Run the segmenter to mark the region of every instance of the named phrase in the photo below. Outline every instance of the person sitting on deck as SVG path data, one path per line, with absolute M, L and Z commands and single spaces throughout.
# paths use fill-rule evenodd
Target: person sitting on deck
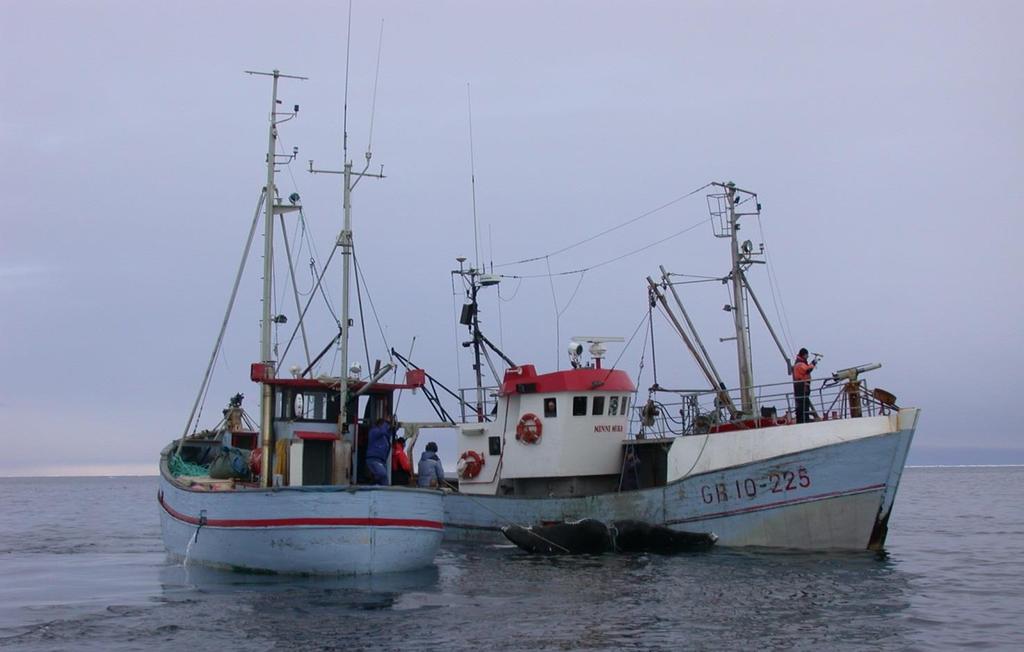
M 404 486 L 408 485 L 411 475 L 411 463 L 405 450 L 405 439 L 402 437 L 397 437 L 394 442 L 392 449 L 392 468 L 391 481 L 392 485 L 397 485 Z
M 794 394 L 795 398 L 796 418 L 797 423 L 804 423 L 808 421 L 808 414 L 810 406 L 810 386 L 811 374 L 817 363 L 817 358 L 809 364 L 807 360 L 808 352 L 807 348 L 800 348 L 793 367 Z
M 390 416 L 386 416 L 379 419 L 369 433 L 366 455 L 366 467 L 372 477 L 375 484 L 382 485 L 387 485 L 387 471 L 386 464 L 391 447 L 393 432 Z
M 418 463 L 418 471 L 417 486 L 422 487 L 429 487 L 440 488 L 445 486 L 443 467 L 437 454 L 437 446 L 435 442 L 429 442 Z

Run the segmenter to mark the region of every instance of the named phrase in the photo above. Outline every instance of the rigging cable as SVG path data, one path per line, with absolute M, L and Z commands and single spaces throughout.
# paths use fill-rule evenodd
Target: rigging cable
M 560 329 L 560 314 L 558 308 L 557 300 L 553 280 L 553 276 L 550 270 L 550 262 L 548 257 L 545 257 L 545 261 L 548 271 L 548 278 L 554 307 L 556 332 L 556 350 L 555 354 L 556 366 L 556 371 L 560 371 L 560 366 L 559 343 L 561 342 Z
M 644 314 L 642 318 L 636 327 L 617 358 L 609 369 L 604 379 L 600 381 L 602 385 L 610 376 L 612 372 L 616 370 L 619 362 L 630 346 L 640 329 L 648 318 L 648 314 Z
M 509 302 L 515 299 L 522 285 L 522 278 L 516 280 L 519 281 L 515 289 L 510 297 L 506 298 L 501 296 L 501 289 L 499 284 L 498 293 L 498 297 L 501 302 Z
M 497 267 L 501 267 L 521 264 L 538 261 L 546 258 L 566 252 L 581 245 L 625 227 L 660 211 L 696 194 L 712 185 L 710 182 L 702 186 L 646 212 L 616 226 L 609 228 L 594 235 L 567 246 L 543 255 L 505 263 L 498 264 Z
M 765 256 L 767 263 L 767 268 L 770 290 L 777 317 L 784 338 L 791 354 L 795 349 L 792 344 L 790 327 L 784 304 L 782 300 L 781 290 L 781 286 L 776 290 L 778 282 L 774 272 L 774 265 L 769 254 L 770 250 L 766 242 L 762 221 L 759 213 L 757 219 L 761 240 L 765 247 Z M 776 298 L 776 292 L 778 292 L 778 298 Z
M 355 277 L 355 282 L 357 294 L 357 299 L 364 350 L 366 358 L 368 372 L 372 369 L 370 361 L 370 356 L 368 348 L 368 340 L 366 332 L 360 281 L 360 275 L 358 272 L 358 264 L 353 246 L 353 263 L 357 270 Z
M 311 305 L 315 295 L 315 291 L 322 286 L 323 278 L 333 258 L 334 254 L 338 251 L 338 247 L 332 249 L 331 253 L 323 267 L 323 271 L 318 273 L 316 269 L 316 261 L 312 257 L 310 260 L 310 266 L 313 273 L 316 278 L 316 282 L 299 317 L 300 323 L 305 317 L 306 313 Z M 297 326 L 293 331 L 291 336 L 281 356 L 281 360 L 286 356 L 298 332 Z M 338 317 L 335 317 L 336 322 Z
M 288 276 L 291 282 L 294 295 L 296 311 L 296 317 L 301 310 L 301 307 L 296 278 L 286 225 L 284 219 L 284 215 L 282 212 L 279 216 L 289 272 Z M 304 321 L 299 321 L 297 325 L 300 328 L 307 367 L 311 362 L 311 358 L 309 350 L 308 340 Z
M 260 194 L 242 257 L 222 323 L 221 328 L 201 384 L 200 390 L 194 403 L 177 449 L 179 455 L 185 438 L 191 428 L 200 402 L 208 390 L 209 380 L 219 351 L 220 351 L 224 336 L 248 257 L 251 246 L 259 220 L 260 209 L 264 201 L 267 190 L 265 188 Z
M 324 300 L 329 313 L 335 321 L 340 324 L 340 318 L 335 313 L 332 307 L 331 302 L 326 293 L 325 288 L 323 283 L 318 283 L 317 287 L 320 291 L 321 295 Z M 321 278 L 326 272 L 326 267 L 325 265 Z
M 580 274 L 576 287 L 573 292 L 565 306 L 559 311 L 558 315 L 562 316 L 572 303 L 576 296 L 581 286 L 583 280 L 585 276 L 585 272 Z
M 458 315 L 461 314 L 455 297 L 457 296 L 454 283 L 455 273 L 450 274 L 451 280 L 451 289 L 453 305 L 453 310 L 452 314 L 455 321 L 455 326 L 452 330 L 453 336 L 453 342 L 455 350 L 457 378 L 458 382 L 458 386 L 460 390 L 462 389 L 461 368 L 460 350 L 458 332 L 461 325 Z
M 386 336 L 375 307 L 369 287 L 366 282 L 365 276 L 363 276 L 362 283 L 366 290 L 367 299 L 369 303 L 381 336 L 390 358 L 391 347 Z M 353 260 L 356 274 L 362 276 L 362 270 L 355 257 L 355 247 L 353 243 Z
M 653 320 L 653 309 L 656 304 L 656 300 L 654 296 L 653 290 L 649 290 L 648 313 L 648 318 L 650 334 L 652 365 L 652 369 L 654 385 L 658 385 L 658 379 L 656 359 L 656 355 L 655 336 Z M 639 376 L 637 385 L 639 388 Z
M 666 237 L 610 259 L 595 264 L 590 266 L 573 270 L 543 274 L 504 274 L 498 275 L 502 278 L 514 278 L 523 279 L 544 278 L 550 276 L 563 276 L 582 273 L 596 269 L 631 256 L 673 239 L 697 228 L 712 220 L 710 218 L 705 218 L 673 234 Z M 546 259 L 544 256 L 533 260 Z

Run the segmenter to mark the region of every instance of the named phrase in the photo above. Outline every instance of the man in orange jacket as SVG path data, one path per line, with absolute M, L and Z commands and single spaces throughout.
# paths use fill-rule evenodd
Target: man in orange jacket
M 807 423 L 810 404 L 810 386 L 811 374 L 817 363 L 817 358 L 809 364 L 807 360 L 808 352 L 807 348 L 800 348 L 793 367 L 794 391 L 797 423 Z
M 402 437 L 397 437 L 393 443 L 392 454 L 392 474 L 391 472 L 392 485 L 396 485 L 405 486 L 409 484 L 411 469 L 411 463 L 405 450 L 405 439 Z

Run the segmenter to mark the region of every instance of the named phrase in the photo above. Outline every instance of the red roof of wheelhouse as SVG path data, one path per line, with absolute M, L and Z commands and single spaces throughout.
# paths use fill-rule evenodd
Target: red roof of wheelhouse
M 609 392 L 622 392 L 631 393 L 635 391 L 635 386 L 627 373 L 621 370 L 613 369 L 580 368 L 537 375 L 534 365 L 523 365 L 519 367 L 507 370 L 501 388 L 500 395 L 523 393 L 533 393 L 588 392 L 592 391 Z

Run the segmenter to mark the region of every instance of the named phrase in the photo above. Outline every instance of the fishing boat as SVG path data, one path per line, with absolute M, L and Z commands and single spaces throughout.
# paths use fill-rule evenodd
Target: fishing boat
M 442 539 L 443 511 L 441 491 L 371 484 L 363 474 L 367 433 L 371 425 L 394 413 L 396 392 L 423 385 L 423 370 L 409 370 L 403 382 L 383 382 L 393 365 L 380 367 L 364 378 L 358 366 L 348 364 L 349 292 L 353 247 L 350 198 L 354 179 L 382 176 L 353 170 L 346 149 L 344 163 L 344 224 L 337 242 L 343 265 L 341 315 L 338 332 L 320 355 L 303 366 L 293 366 L 291 377 L 281 377 L 270 325 L 287 323 L 284 315 L 272 315 L 275 218 L 284 226 L 285 215 L 301 214 L 300 197 L 293 193 L 286 204 L 278 195 L 275 180 L 276 166 L 289 163 L 296 156 L 277 153 L 278 125 L 294 118 L 299 111 L 282 112 L 278 96 L 279 79 L 306 79 L 274 72 L 250 72 L 271 77 L 273 84 L 265 183 L 217 342 L 183 435 L 169 444 L 161 453 L 158 497 L 163 541 L 170 555 L 208 566 L 269 572 L 313 574 L 359 574 L 409 570 L 431 566 Z M 264 254 L 260 360 L 251 365 L 250 378 L 260 389 L 260 419 L 250 419 L 242 407 L 243 395 L 233 397 L 216 427 L 198 432 L 195 424 L 197 408 L 208 386 L 261 213 L 264 227 Z M 330 350 L 339 352 L 341 375 L 314 375 L 319 361 Z M 299 325 L 303 325 L 309 304 L 300 309 L 298 290 L 294 291 Z M 414 439 L 417 424 L 403 424 Z
M 811 419 L 799 424 L 793 383 L 755 385 L 750 352 L 749 303 L 766 316 L 745 275 L 764 250 L 738 238 L 740 219 L 761 212 L 757 196 L 730 183 L 713 183 L 708 198 L 715 235 L 730 241 L 731 269 L 720 281 L 731 287 L 740 386 L 727 388 L 695 330 L 669 272 L 647 282 L 650 309 L 662 311 L 697 363 L 708 388 L 695 390 L 668 389 L 655 382 L 642 398 L 627 372 L 604 366 L 608 345 L 624 338 L 591 336 L 575 338 L 569 345 L 570 369 L 542 373 L 532 364 L 516 364 L 480 333 L 477 298 L 481 289 L 500 282 L 499 276 L 474 268 L 458 270 L 467 291 L 461 321 L 471 330 L 477 385 L 462 392 L 463 417 L 458 429 L 458 491 L 445 496 L 446 539 L 499 542 L 503 526 L 540 527 L 589 519 L 606 522 L 629 519 L 680 530 L 715 534 L 718 546 L 754 546 L 811 550 L 877 550 L 883 548 L 896 493 L 919 415 L 917 408 L 899 406 L 891 392 L 868 386 L 863 376 L 881 365 L 869 364 L 839 370 L 810 384 Z M 490 353 L 497 353 L 506 365 L 496 386 L 483 387 L 482 362 L 495 369 Z M 769 323 L 768 327 L 787 365 L 791 360 Z

